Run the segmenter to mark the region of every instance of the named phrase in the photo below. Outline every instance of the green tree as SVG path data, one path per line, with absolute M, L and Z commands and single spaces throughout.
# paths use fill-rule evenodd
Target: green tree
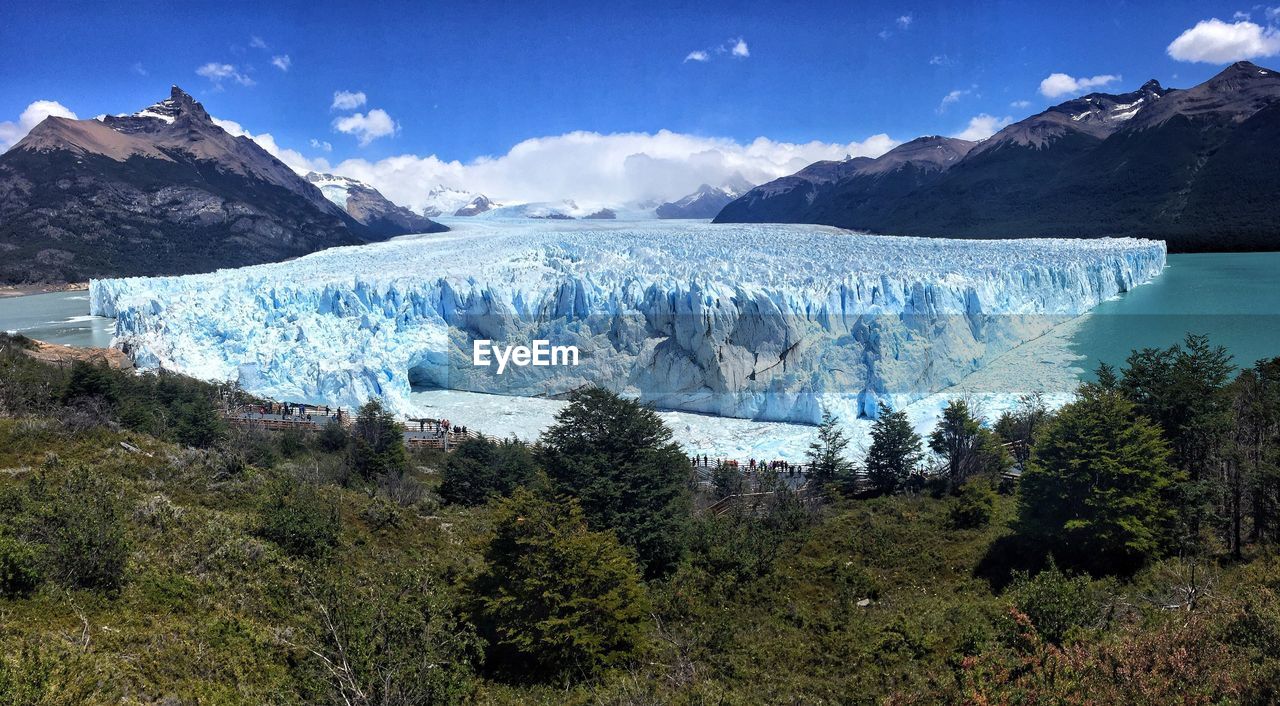
M 965 401 L 957 399 L 949 402 L 944 409 L 942 418 L 931 435 L 929 442 L 930 448 L 947 461 L 947 479 L 953 490 L 959 488 L 964 481 L 976 475 L 983 474 L 997 476 L 1007 470 L 1012 461 L 995 434 L 982 427 L 982 421 L 973 414 Z
M 685 552 L 691 507 L 688 458 L 672 439 L 672 433 L 652 409 L 597 387 L 573 393 L 568 405 L 556 415 L 556 424 L 543 433 L 540 461 L 559 492 L 577 497 L 593 530 L 614 530 L 621 542 L 635 550 L 647 577 L 662 576 L 674 568 Z
M 1156 426 L 1136 412 L 1135 405 L 1119 394 L 1085 386 L 1077 400 L 1065 406 L 1042 430 L 1019 486 L 1019 530 L 1064 561 L 1095 570 L 1108 571 L 1131 569 L 1170 546 L 1167 530 L 1172 512 L 1167 493 L 1179 476 L 1169 465 L 1169 449 Z
M 447 458 L 442 474 L 440 495 L 446 502 L 465 505 L 479 505 L 494 496 L 507 496 L 518 486 L 528 483 L 536 475 L 536 464 L 532 453 L 527 445 L 515 439 L 497 441 L 481 435 L 462 441 Z
M 820 489 L 827 489 L 838 481 L 844 481 L 855 473 L 855 466 L 845 456 L 849 441 L 844 432 L 840 427 L 838 418 L 828 409 L 824 409 L 816 438 L 810 445 L 806 455 L 806 459 L 811 475 L 811 481 Z
M 358 477 L 365 480 L 373 480 L 381 476 L 401 477 L 408 469 L 408 462 L 403 439 L 403 433 L 393 414 L 384 408 L 377 399 L 371 399 L 359 409 L 357 417 L 350 434 L 348 449 L 349 464 Z
M 1223 518 L 1225 522 L 1228 547 L 1235 558 L 1241 558 L 1245 537 L 1245 518 L 1250 517 L 1252 525 L 1249 538 L 1253 541 L 1272 539 L 1276 533 L 1277 509 L 1280 504 L 1280 443 L 1280 367 L 1280 359 L 1257 363 L 1253 368 L 1243 371 L 1231 385 L 1232 416 L 1229 446 L 1224 454 Z
M 882 403 L 879 410 L 879 414 L 871 429 L 872 442 L 869 448 L 865 464 L 867 478 L 873 490 L 879 494 L 891 494 L 897 491 L 910 476 L 917 471 L 923 458 L 923 440 L 914 430 L 905 412 L 891 410 Z
M 72 363 L 71 371 L 63 395 L 63 402 L 71 402 L 77 399 L 99 397 L 110 403 L 117 401 L 118 385 L 116 377 L 106 365 L 89 363 L 81 360 L 77 360 Z
M 1149 348 L 1133 352 L 1127 360 L 1120 388 L 1137 406 L 1139 412 L 1160 426 L 1170 446 L 1172 463 L 1182 471 L 1185 479 L 1174 488 L 1181 510 L 1177 518 L 1179 540 L 1192 552 L 1201 549 L 1201 528 L 1212 518 L 1214 499 L 1220 499 L 1223 491 L 1221 477 L 1215 472 L 1219 466 L 1231 420 L 1231 404 L 1227 388 L 1233 369 L 1231 357 L 1223 347 L 1212 346 L 1204 335 L 1188 334 L 1182 344 L 1163 349 Z
M 495 670 L 537 678 L 553 678 L 565 681 L 581 679 L 632 660 L 643 649 L 649 609 L 636 563 L 609 532 L 589 531 L 584 513 L 574 498 L 543 496 L 521 487 L 498 506 L 494 535 L 485 552 L 485 567 L 471 585 L 477 602 L 477 623 L 489 646 L 489 663 Z
M 1049 412 L 1042 393 L 1037 392 L 1027 395 L 1021 396 L 1015 408 L 1002 414 L 994 426 L 993 431 L 1002 439 L 1012 445 L 1014 459 L 1020 466 L 1024 466 L 1029 458 L 1035 435 L 1037 431 L 1049 417 Z

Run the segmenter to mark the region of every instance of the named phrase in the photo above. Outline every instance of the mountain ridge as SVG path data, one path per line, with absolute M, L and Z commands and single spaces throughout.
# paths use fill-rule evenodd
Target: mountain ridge
M 325 197 L 322 192 L 247 137 L 234 136 L 215 124 L 202 105 L 175 85 L 169 97 L 133 114 L 80 120 L 48 116 L 0 158 L 0 282 L 69 282 L 104 276 L 182 274 L 286 259 L 329 247 L 369 242 L 386 236 L 363 225 Z
M 1207 81 L 1188 89 L 1166 89 L 1154 80 L 1124 94 L 1093 93 L 1066 101 L 1008 126 L 968 151 L 962 158 L 931 174 L 914 162 L 892 173 L 893 181 L 867 180 L 867 169 L 894 152 L 852 167 L 831 182 L 801 176 L 821 163 L 752 190 L 720 211 L 715 222 L 809 222 L 877 233 L 931 237 L 976 238 L 1133 236 L 1166 240 L 1172 252 L 1280 250 L 1280 200 L 1269 196 L 1280 183 L 1280 162 L 1275 145 L 1280 136 L 1280 74 L 1248 62 L 1236 62 Z M 1256 201 L 1244 202 L 1243 193 L 1255 193 Z

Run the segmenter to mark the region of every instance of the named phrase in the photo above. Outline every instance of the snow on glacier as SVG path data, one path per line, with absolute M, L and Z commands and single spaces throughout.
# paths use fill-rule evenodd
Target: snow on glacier
M 285 399 L 351 407 L 375 395 L 401 414 L 411 413 L 413 385 L 523 396 L 551 396 L 596 383 L 666 408 L 759 420 L 815 422 L 825 406 L 845 416 L 874 415 L 879 402 L 902 406 L 950 387 L 1004 352 L 1159 274 L 1165 262 L 1164 243 L 1137 239 L 968 241 L 861 235 L 822 226 L 659 222 L 448 219 L 454 230 L 363 246 L 331 249 L 291 261 L 190 276 L 94 280 L 90 289 L 92 313 L 116 318 L 115 341 L 142 367 L 164 367 L 208 379 L 238 380 L 250 391 Z M 536 339 L 579 346 L 581 366 L 509 368 L 503 376 L 471 364 L 472 340 L 526 345 Z

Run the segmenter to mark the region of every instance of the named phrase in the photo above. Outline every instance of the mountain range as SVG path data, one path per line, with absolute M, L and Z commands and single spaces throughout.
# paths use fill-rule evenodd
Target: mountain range
M 738 198 L 751 189 L 753 185 L 745 180 L 740 174 L 735 174 L 729 181 L 717 188 L 704 183 L 694 192 L 676 201 L 663 203 L 657 206 L 655 211 L 658 218 L 667 219 L 706 219 L 713 218 L 728 204 Z
M 1125 94 L 1094 93 L 1059 104 L 1007 127 L 980 143 L 942 137 L 924 137 L 901 145 L 878 158 L 815 163 L 795 174 L 762 184 L 726 206 L 716 217 L 716 222 L 805 222 L 897 235 L 972 238 L 1140 236 L 1166 240 L 1171 252 L 1280 250 L 1280 201 L 1273 196 L 1280 185 L 1280 73 L 1240 61 L 1191 89 L 1168 89 L 1153 80 Z
M 169 97 L 136 113 L 85 120 L 48 117 L 0 157 L 0 282 L 80 282 L 91 277 L 188 273 L 286 259 L 334 246 L 359 244 L 424 228 L 423 222 L 398 224 L 370 215 L 365 223 L 325 197 L 320 189 L 293 171 L 249 138 L 225 132 L 192 97 L 174 85 Z

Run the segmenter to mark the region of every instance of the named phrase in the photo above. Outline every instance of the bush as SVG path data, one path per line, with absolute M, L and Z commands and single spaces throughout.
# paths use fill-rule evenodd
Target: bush
M 315 437 L 315 443 L 318 449 L 326 452 L 333 453 L 340 451 L 348 445 L 349 437 L 343 426 L 336 421 L 330 420 Z
M 330 616 L 330 629 L 324 632 L 318 655 L 320 671 L 330 674 L 331 703 L 353 703 L 395 705 L 472 703 L 474 686 L 473 666 L 481 658 L 482 645 L 473 627 L 467 622 L 449 585 L 416 566 L 389 566 L 371 576 L 340 575 L 320 586 L 316 596 L 324 613 Z M 332 668 L 337 664 L 344 665 L 340 672 Z
M 10 537 L 0 535 L 0 596 L 20 596 L 29 593 L 40 584 L 39 557 L 35 547 L 26 542 Z
M 317 560 L 323 557 L 338 543 L 340 523 L 337 507 L 314 486 L 282 482 L 275 485 L 260 512 L 260 535 L 274 542 L 292 556 Z
M 993 513 L 996 497 L 990 482 L 981 478 L 974 478 L 964 483 L 948 512 L 948 525 L 953 529 L 975 529 L 985 527 L 990 523 Z
M 65 587 L 115 591 L 123 584 L 127 559 L 130 551 L 125 522 L 126 512 L 121 489 L 105 479 L 84 469 L 73 469 L 72 473 L 59 487 L 52 490 L 49 502 L 37 510 L 39 514 L 35 528 L 36 537 L 47 547 L 47 575 Z
M 1104 593 L 1095 588 L 1088 576 L 1067 576 L 1052 561 L 1048 567 L 1033 576 L 1020 572 L 1016 573 L 1008 592 L 1015 608 L 1029 618 L 1039 635 L 1052 643 L 1060 644 L 1078 630 L 1090 629 L 1100 627 L 1104 616 Z

